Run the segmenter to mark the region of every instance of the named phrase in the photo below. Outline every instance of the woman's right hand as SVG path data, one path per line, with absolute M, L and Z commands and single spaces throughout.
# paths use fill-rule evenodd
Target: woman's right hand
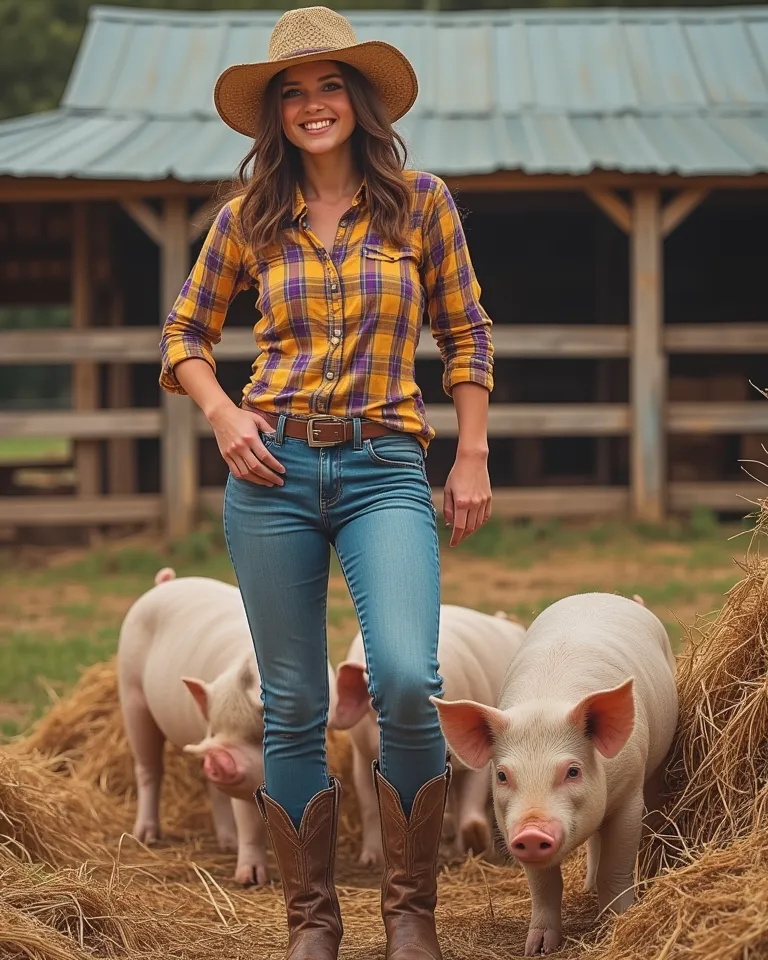
M 262 442 L 260 432 L 271 432 L 271 425 L 259 415 L 242 409 L 230 402 L 213 412 L 208 418 L 215 435 L 220 452 L 235 477 L 270 487 L 283 485 L 284 481 L 278 474 L 284 473 L 284 467 L 267 449 Z

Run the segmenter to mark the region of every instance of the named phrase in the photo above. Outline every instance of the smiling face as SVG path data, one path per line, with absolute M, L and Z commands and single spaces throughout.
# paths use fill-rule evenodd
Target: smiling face
M 325 154 L 337 150 L 347 143 L 356 125 L 356 121 L 340 66 L 332 61 L 317 61 L 300 64 L 287 69 L 281 78 L 280 100 L 283 130 L 288 140 L 301 151 L 314 155 Z

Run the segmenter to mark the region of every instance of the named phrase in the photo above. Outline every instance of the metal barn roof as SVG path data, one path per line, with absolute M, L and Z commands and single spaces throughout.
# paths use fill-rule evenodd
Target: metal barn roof
M 746 175 L 768 171 L 768 7 L 691 10 L 531 10 L 436 13 L 389 11 L 348 13 L 360 39 L 384 38 L 411 57 L 421 83 L 414 109 L 397 126 L 408 141 L 412 165 L 446 176 L 509 170 L 584 175 L 594 169 L 690 175 Z M 0 175 L 153 180 L 173 177 L 186 182 L 231 177 L 250 142 L 224 125 L 214 110 L 212 92 L 216 77 L 228 64 L 265 58 L 269 35 L 280 12 L 176 13 L 94 6 L 66 92 L 58 110 L 0 123 Z

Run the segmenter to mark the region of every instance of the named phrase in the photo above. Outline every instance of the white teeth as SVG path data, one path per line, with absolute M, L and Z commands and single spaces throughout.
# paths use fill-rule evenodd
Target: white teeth
M 315 121 L 307 122 L 303 125 L 306 129 L 311 130 L 316 130 L 323 129 L 328 127 L 332 124 L 333 120 L 323 120 L 321 121 Z

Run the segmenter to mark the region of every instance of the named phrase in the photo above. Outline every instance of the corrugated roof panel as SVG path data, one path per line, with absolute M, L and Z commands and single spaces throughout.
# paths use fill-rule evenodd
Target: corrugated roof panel
M 414 108 L 399 125 L 409 141 L 414 163 L 443 174 L 469 174 L 508 169 L 583 174 L 595 168 L 691 175 L 768 172 L 768 11 L 766 7 L 695 10 L 568 10 L 550 9 L 445 13 L 386 11 L 349 13 L 360 39 L 381 39 L 397 46 L 412 60 L 421 89 Z M 209 180 L 232 176 L 251 143 L 225 126 L 215 112 L 212 96 L 216 76 L 229 64 L 264 59 L 277 12 L 186 13 L 94 7 L 61 109 L 48 115 L 0 123 L 0 173 L 30 176 L 89 176 Z

